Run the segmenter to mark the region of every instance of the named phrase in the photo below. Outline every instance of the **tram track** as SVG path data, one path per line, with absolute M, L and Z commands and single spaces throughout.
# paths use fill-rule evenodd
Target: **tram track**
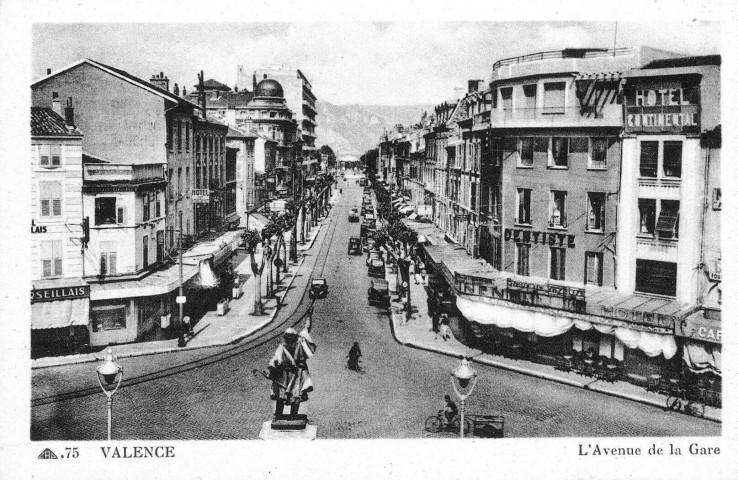
M 266 344 L 280 337 L 285 327 L 294 327 L 304 320 L 314 302 L 308 295 L 310 283 L 309 280 L 295 309 L 283 319 L 278 319 L 281 311 L 276 314 L 268 329 L 256 332 L 232 347 L 227 348 L 211 355 L 204 356 L 188 362 L 125 379 L 121 383 L 119 389 L 124 389 L 145 383 L 164 379 L 200 368 L 212 365 L 249 352 Z M 31 399 L 31 408 L 73 400 L 98 394 L 99 386 L 94 386 Z M 316 267 L 320 264 L 320 272 L 318 276 L 322 276 L 337 227 L 337 215 L 336 211 L 330 211 L 327 218 L 327 230 L 317 254 L 312 272 L 316 272 Z

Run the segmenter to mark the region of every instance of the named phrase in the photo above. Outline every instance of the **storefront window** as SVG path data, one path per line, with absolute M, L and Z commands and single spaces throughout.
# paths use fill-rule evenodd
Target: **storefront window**
M 116 304 L 109 305 L 107 304 L 98 305 L 92 306 L 90 314 L 92 319 L 92 323 L 93 333 L 102 330 L 111 330 L 126 329 L 126 319 L 127 309 L 126 305 Z

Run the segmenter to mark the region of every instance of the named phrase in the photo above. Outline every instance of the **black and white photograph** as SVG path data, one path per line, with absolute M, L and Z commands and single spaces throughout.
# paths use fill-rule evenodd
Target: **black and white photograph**
M 722 119 L 731 75 L 722 72 L 735 18 L 734 6 L 655 2 L 636 16 L 637 3 L 567 2 L 522 7 L 530 19 L 508 3 L 498 18 L 492 5 L 397 4 L 398 15 L 373 15 L 394 5 L 382 2 L 352 12 L 348 4 L 261 2 L 221 5 L 195 3 L 99 7 L 78 5 L 66 13 L 61 2 L 29 2 L 21 51 L 6 55 L 12 33 L 3 34 L 2 76 L 17 76 L 8 95 L 21 102 L 15 119 L 24 135 L 2 152 L 12 193 L 3 196 L 3 215 L 18 228 L 4 237 L 3 280 L 31 298 L 10 305 L 6 339 L 18 337 L 0 371 L 13 384 L 2 397 L 16 401 L 3 416 L 20 448 L 10 471 L 36 478 L 567 478 L 732 478 L 730 434 L 730 365 L 722 360 L 723 248 L 732 236 L 732 161 L 722 162 Z M 583 6 L 613 9 L 590 18 L 576 13 Z M 11 67 L 15 55 L 25 55 L 20 74 Z

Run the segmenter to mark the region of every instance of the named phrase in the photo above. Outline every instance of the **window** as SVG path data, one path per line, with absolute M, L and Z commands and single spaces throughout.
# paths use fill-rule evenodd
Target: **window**
M 177 151 L 180 152 L 182 151 L 182 124 L 181 120 L 177 120 Z
M 657 176 L 658 160 L 658 141 L 642 141 L 640 144 L 641 153 L 640 154 L 640 173 L 641 177 L 649 177 L 654 178 Z
M 530 209 L 531 189 L 522 189 L 518 188 L 517 191 L 517 210 L 518 214 L 516 219 L 516 223 L 521 224 L 531 224 Z
M 588 198 L 588 208 L 586 228 L 587 231 L 604 231 L 605 227 L 605 215 L 606 193 L 597 193 L 591 192 L 587 194 Z
M 569 138 L 565 137 L 552 137 L 551 159 L 550 166 L 554 168 L 568 168 L 569 142 Z
M 117 246 L 116 242 L 110 241 L 103 241 L 99 243 L 100 247 L 100 275 L 115 275 L 117 272 Z
M 519 161 L 518 166 L 523 167 L 533 167 L 534 138 L 519 138 Z
M 144 222 L 149 221 L 150 217 L 151 194 L 150 193 L 146 193 L 143 197 L 143 217 L 142 221 Z
M 678 239 L 679 201 L 662 200 L 659 214 L 655 229 L 658 233 L 659 238 L 663 238 L 667 239 L 671 238 Z
M 513 105 L 512 100 L 513 90 L 511 86 L 506 88 L 501 88 L 500 90 L 502 101 L 502 108 L 504 111 L 508 111 L 512 110 Z
M 178 199 L 181 195 L 182 179 L 182 169 L 183 168 L 179 167 L 177 173 L 177 190 L 176 190 Z
M 530 244 L 516 243 L 516 274 L 524 276 L 530 276 L 529 270 Z
M 148 261 L 149 257 L 148 252 L 149 254 L 149 237 L 147 236 L 143 236 L 142 243 L 143 266 L 143 268 L 147 268 L 149 263 Z
M 669 177 L 681 177 L 682 147 L 682 141 L 665 141 L 663 145 L 663 175 Z
M 188 152 L 190 151 L 190 125 L 192 125 L 188 122 L 185 122 L 185 151 Z
M 585 252 L 585 284 L 602 286 L 602 268 L 603 256 L 602 252 Z
M 713 188 L 712 201 L 712 209 L 715 210 L 721 210 L 721 204 L 722 206 L 721 197 L 721 188 Z
M 591 147 L 589 168 L 594 169 L 606 169 L 606 164 L 608 145 L 608 138 L 592 138 L 590 141 Z
M 275 111 L 270 111 L 270 118 L 276 118 L 277 114 L 277 112 Z
M 656 204 L 656 200 L 650 199 L 639 199 L 638 202 L 640 224 L 639 231 L 642 234 L 653 235 L 655 230 Z
M 531 118 L 535 114 L 536 106 L 537 84 L 530 84 L 528 85 L 523 85 L 524 101 L 525 102 L 523 107 L 525 110 L 526 118 Z
M 492 207 L 491 212 L 492 218 L 495 220 L 499 220 L 500 202 L 500 190 L 498 185 L 494 185 L 491 192 L 492 198 L 491 203 Z
M 63 275 L 62 240 L 53 240 L 51 241 L 44 241 L 40 242 L 42 277 L 53 277 Z
M 44 181 L 39 183 L 41 213 L 41 217 L 45 218 L 60 217 L 62 214 L 62 186 L 61 182 L 48 182 Z
M 169 151 L 173 151 L 173 122 L 169 122 L 169 124 L 167 130 L 167 147 Z
M 566 219 L 566 203 L 567 191 L 556 191 L 552 190 L 550 194 L 549 218 L 549 227 L 559 227 L 564 228 L 567 226 Z
M 674 297 L 676 296 L 677 266 L 675 263 L 640 259 L 636 259 L 636 291 L 639 292 L 663 295 Z
M 170 201 L 173 200 L 173 169 L 169 168 L 168 185 L 168 194 L 170 198 Z
M 39 165 L 47 167 L 50 166 L 50 145 L 39 145 Z
M 185 176 L 184 193 L 188 195 L 190 188 L 190 166 L 186 167 Z
M 550 247 L 550 278 L 553 280 L 558 280 L 562 281 L 565 280 L 565 248 L 557 247 Z
M 155 211 L 156 218 L 157 218 L 161 217 L 161 204 L 159 201 L 158 195 L 155 193 L 152 195 L 154 195 Z
M 108 305 L 104 304 L 91 307 L 92 327 L 94 332 L 101 330 L 111 330 L 126 329 L 126 323 L 127 309 L 125 305 Z
M 557 82 L 553 83 L 544 83 L 544 104 L 543 113 L 548 114 L 560 114 L 564 113 L 565 101 L 565 82 Z

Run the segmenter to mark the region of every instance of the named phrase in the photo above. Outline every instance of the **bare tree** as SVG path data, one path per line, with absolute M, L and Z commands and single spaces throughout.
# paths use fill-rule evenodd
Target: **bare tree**
M 261 277 L 267 256 L 266 251 L 262 252 L 261 263 L 257 264 L 255 254 L 259 244 L 262 243 L 262 235 L 256 230 L 251 229 L 244 232 L 242 238 L 247 251 L 250 255 L 252 273 L 255 281 L 254 310 L 251 315 L 264 315 L 264 312 L 261 295 Z M 265 250 L 269 247 L 265 244 L 264 248 Z

